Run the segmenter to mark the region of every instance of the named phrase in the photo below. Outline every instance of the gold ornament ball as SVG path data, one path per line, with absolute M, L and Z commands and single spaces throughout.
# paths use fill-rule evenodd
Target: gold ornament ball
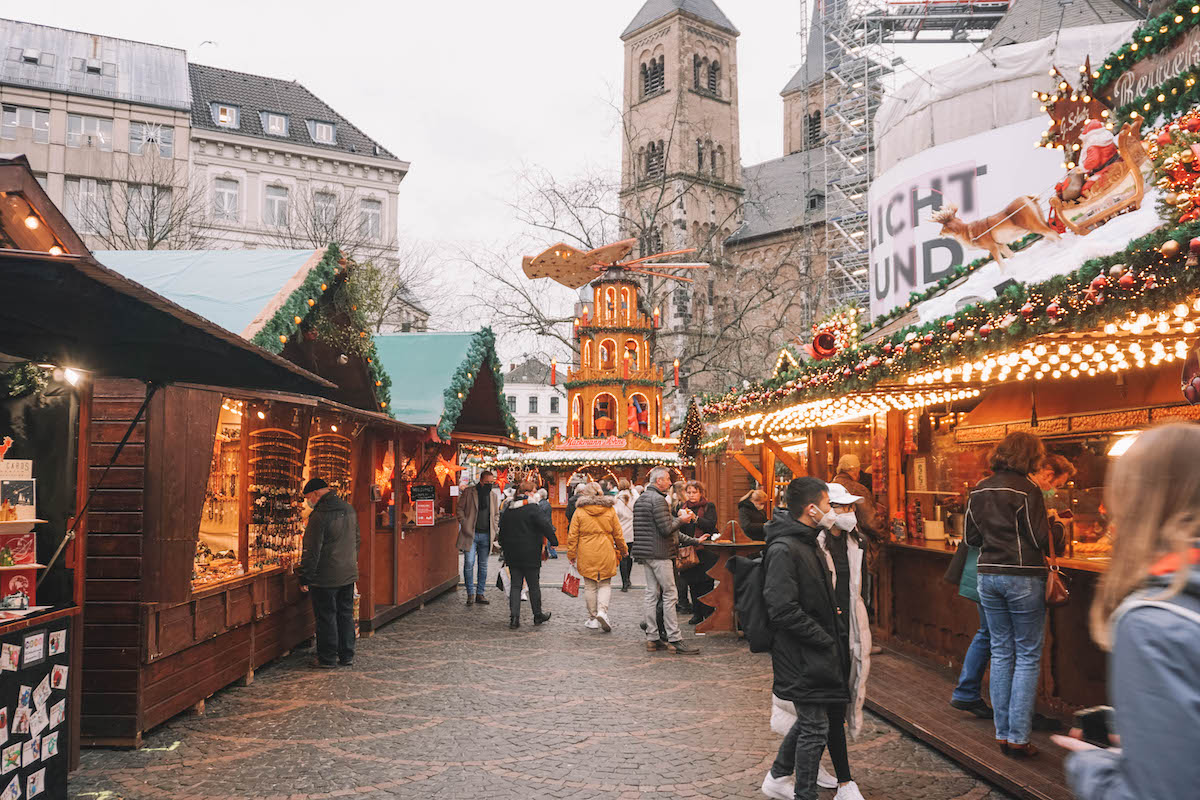
M 1183 163 L 1188 164 L 1192 163 L 1195 159 L 1195 155 L 1190 149 L 1185 151 L 1180 155 L 1180 159 Z
M 1161 245 L 1159 250 L 1162 255 L 1167 258 L 1173 258 L 1179 255 L 1181 250 L 1181 246 L 1179 242 L 1174 240 L 1168 240 Z
M 1186 204 L 1192 201 L 1192 197 L 1191 193 L 1187 192 L 1179 192 L 1177 195 L 1177 204 L 1182 205 Z
M 1126 269 L 1125 265 L 1121 264 L 1115 264 L 1110 268 L 1109 273 L 1110 277 L 1116 279 L 1121 277 L 1125 273 Z
M 1172 192 L 1168 192 L 1164 197 L 1164 201 L 1166 204 L 1174 206 L 1178 201 L 1178 197 L 1177 193 Z

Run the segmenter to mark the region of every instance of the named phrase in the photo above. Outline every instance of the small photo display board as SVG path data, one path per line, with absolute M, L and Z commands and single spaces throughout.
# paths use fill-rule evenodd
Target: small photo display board
M 0 521 L 31 520 L 36 519 L 36 479 L 17 479 L 0 479 Z

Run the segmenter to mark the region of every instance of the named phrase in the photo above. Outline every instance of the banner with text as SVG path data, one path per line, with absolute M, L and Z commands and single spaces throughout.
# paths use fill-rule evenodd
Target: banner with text
M 870 255 L 870 314 L 873 318 L 907 302 L 910 294 L 938 281 L 956 266 L 986 255 L 985 250 L 965 249 L 958 241 L 941 235 L 941 225 L 930 220 L 931 213 L 950 203 L 958 207 L 958 218 L 969 222 L 997 212 L 1021 195 L 1037 196 L 1043 215 L 1049 214 L 1048 200 L 1055 185 L 1064 175 L 1062 151 L 1036 147 L 1047 124 L 1046 117 L 1041 116 L 933 147 L 895 165 L 872 182 L 869 194 L 871 244 Z

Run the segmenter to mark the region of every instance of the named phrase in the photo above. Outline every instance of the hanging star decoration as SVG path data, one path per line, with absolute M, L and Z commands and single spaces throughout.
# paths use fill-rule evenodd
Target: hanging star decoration
M 443 456 L 439 455 L 435 464 L 434 471 L 439 481 L 440 485 L 444 486 L 448 477 L 453 477 L 457 478 L 457 474 L 466 468 L 451 461 L 447 461 Z
M 1091 70 L 1090 57 L 1080 69 L 1080 88 L 1074 88 L 1057 68 L 1051 68 L 1050 75 L 1057 80 L 1053 92 L 1034 92 L 1035 97 L 1043 103 L 1041 109 L 1051 117 L 1050 125 L 1043 135 L 1039 146 L 1064 150 L 1064 163 L 1069 169 L 1074 167 L 1080 148 L 1080 140 L 1084 126 L 1091 120 L 1102 120 L 1109 131 L 1113 129 L 1109 108 L 1094 95 L 1093 82 L 1096 74 Z

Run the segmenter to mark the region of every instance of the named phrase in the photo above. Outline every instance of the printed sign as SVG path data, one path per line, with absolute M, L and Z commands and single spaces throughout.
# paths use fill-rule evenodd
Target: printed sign
M 0 458 L 0 480 L 16 479 L 18 480 L 22 479 L 27 480 L 32 478 L 32 460 L 18 459 L 4 459 Z
M 419 526 L 434 526 L 436 519 L 435 500 L 416 500 L 414 504 L 416 516 L 416 524 Z
M 1114 109 L 1135 101 L 1152 89 L 1186 72 L 1200 63 L 1200 28 L 1192 28 L 1167 51 L 1157 54 L 1137 63 L 1102 90 L 1100 95 Z
M 413 501 L 432 500 L 436 500 L 437 494 L 436 486 L 429 484 L 421 484 L 419 485 L 413 485 L 410 489 L 410 495 Z
M 560 447 L 560 449 L 603 449 L 607 450 L 618 449 L 625 449 L 627 446 L 627 441 L 622 437 L 611 436 L 606 438 L 594 438 L 590 439 L 580 438 L 567 438 Z
M 1037 117 L 933 147 L 893 166 L 873 181 L 869 194 L 871 243 L 870 254 L 870 314 L 874 318 L 908 302 L 911 292 L 920 292 L 949 273 L 952 268 L 987 254 L 983 249 L 966 250 L 957 240 L 941 234 L 941 225 L 930 220 L 930 214 L 948 204 L 957 205 L 959 218 L 969 222 L 997 212 L 1022 195 L 1039 196 L 1043 217 L 1050 210 L 1045 199 L 1065 173 L 1060 151 L 1036 147 L 1046 126 L 1045 117 Z

